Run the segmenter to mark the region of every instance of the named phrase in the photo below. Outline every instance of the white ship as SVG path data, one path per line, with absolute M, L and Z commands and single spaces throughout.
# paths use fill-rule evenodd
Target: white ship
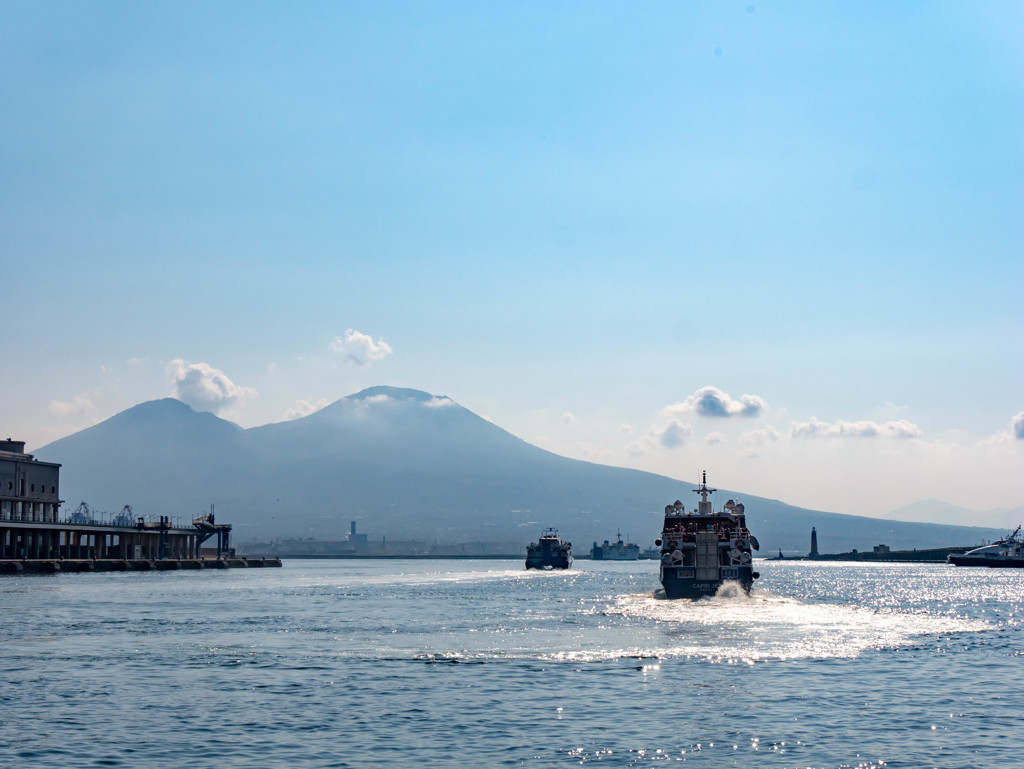
M 1024 538 L 1021 534 L 1021 525 L 1012 534 L 992 544 L 975 549 L 963 554 L 950 554 L 947 558 L 948 562 L 957 566 L 981 566 L 999 568 L 1024 568 Z
M 621 532 L 617 532 L 617 542 L 611 543 L 606 539 L 602 546 L 594 541 L 591 552 L 591 556 L 593 560 L 614 560 L 618 561 L 635 560 L 639 559 L 640 549 L 638 544 L 628 542 L 624 543 L 621 536 Z
M 668 599 L 695 598 L 714 594 L 727 579 L 737 582 L 748 593 L 759 573 L 753 571 L 751 549 L 759 550 L 757 539 L 747 530 L 743 505 L 729 499 L 721 512 L 713 512 L 708 496 L 717 490 L 707 488 L 705 471 L 700 488 L 693 490 L 701 496 L 697 509 L 688 512 L 680 500 L 666 507 L 662 537 L 655 542 L 661 546 L 660 578 Z

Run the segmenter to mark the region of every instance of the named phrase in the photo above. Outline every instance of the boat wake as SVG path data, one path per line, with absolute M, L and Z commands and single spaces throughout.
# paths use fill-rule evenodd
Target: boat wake
M 694 601 L 665 599 L 662 591 L 621 596 L 605 611 L 609 616 L 654 622 L 660 633 L 659 655 L 697 657 L 713 660 L 751 663 L 767 659 L 852 658 L 871 650 L 891 649 L 907 646 L 921 636 L 989 630 L 993 627 L 986 622 L 943 615 L 890 610 L 877 610 L 850 605 L 808 603 L 758 590 L 747 595 L 737 583 L 724 583 L 714 597 Z

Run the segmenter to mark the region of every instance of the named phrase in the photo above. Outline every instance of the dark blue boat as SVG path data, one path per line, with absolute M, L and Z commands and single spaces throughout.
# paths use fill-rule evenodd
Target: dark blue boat
M 562 541 L 557 534 L 557 530 L 553 528 L 547 528 L 539 540 L 531 543 L 527 546 L 526 569 L 568 569 L 572 564 L 571 543 Z

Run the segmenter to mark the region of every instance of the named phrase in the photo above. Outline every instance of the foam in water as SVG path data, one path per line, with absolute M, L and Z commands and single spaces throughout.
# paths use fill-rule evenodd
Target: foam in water
M 746 595 L 738 585 L 725 583 L 714 597 L 697 601 L 666 600 L 661 592 L 620 596 L 607 610 L 608 614 L 657 622 L 668 644 L 656 650 L 657 656 L 688 656 L 720 661 L 752 662 L 769 659 L 826 658 L 852 658 L 870 649 L 899 648 L 915 636 L 985 630 L 990 628 L 985 622 L 924 613 L 872 609 L 855 606 L 804 602 L 759 591 Z

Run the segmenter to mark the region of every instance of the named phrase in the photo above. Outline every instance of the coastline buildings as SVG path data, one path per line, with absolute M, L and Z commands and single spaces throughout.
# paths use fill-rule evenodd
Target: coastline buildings
M 193 519 L 191 526 L 173 526 L 169 516 L 160 516 L 158 521 L 147 521 L 142 517 L 134 518 L 128 505 L 120 516 L 109 521 L 97 521 L 83 504 L 65 520 L 60 519 L 59 464 L 40 461 L 24 451 L 25 442 L 8 439 L 0 441 L 0 562 L 4 573 L 19 572 L 25 563 L 43 564 L 42 571 L 60 571 L 62 562 L 72 570 L 174 568 L 202 568 L 205 554 L 202 543 L 216 536 L 217 548 L 208 552 L 219 566 L 250 565 L 236 560 L 230 546 L 231 524 L 216 523 L 213 512 Z M 259 565 L 280 565 L 262 561 Z
M 25 442 L 8 439 L 0 441 L 0 520 L 19 520 L 37 522 L 56 522 L 57 510 L 63 501 L 59 497 L 59 464 L 35 460 L 33 456 L 24 452 Z

